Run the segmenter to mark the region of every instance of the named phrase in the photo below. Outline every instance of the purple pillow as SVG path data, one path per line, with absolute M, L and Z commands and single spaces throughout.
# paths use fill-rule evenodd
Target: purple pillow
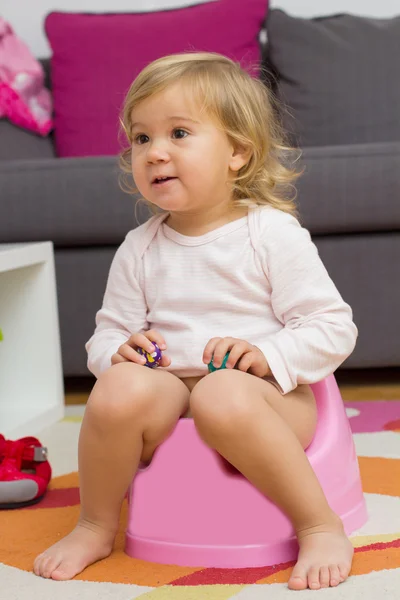
M 57 154 L 62 157 L 104 155 L 116 155 L 121 149 L 121 143 L 118 139 L 119 122 L 118 117 L 126 93 L 135 76 L 150 62 L 164 55 L 191 50 L 211 51 L 218 52 L 236 60 L 254 73 L 254 65 L 259 66 L 261 59 L 258 37 L 267 13 L 268 0 L 221 0 L 214 2 L 174 10 L 146 13 L 112 14 L 80 14 L 53 12 L 48 15 L 45 22 L 45 30 L 53 52 L 51 63 L 52 88 L 54 103 L 55 138 Z

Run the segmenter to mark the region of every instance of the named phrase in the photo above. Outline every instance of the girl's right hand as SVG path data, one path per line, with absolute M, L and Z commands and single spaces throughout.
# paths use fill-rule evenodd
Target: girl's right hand
M 167 346 L 164 339 L 160 333 L 154 330 L 150 330 L 146 332 L 133 334 L 126 342 L 119 347 L 117 352 L 111 356 L 111 364 L 114 365 L 123 362 L 133 362 L 140 365 L 145 365 L 146 359 L 137 352 L 136 348 L 141 347 L 147 352 L 152 353 L 156 349 L 152 346 L 152 342 L 156 343 L 162 352 L 162 357 L 159 365 L 162 367 L 167 367 L 171 364 L 171 360 L 164 353 Z

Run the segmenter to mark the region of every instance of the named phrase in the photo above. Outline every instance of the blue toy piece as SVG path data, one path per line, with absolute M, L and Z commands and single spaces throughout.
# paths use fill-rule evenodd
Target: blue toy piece
M 215 367 L 213 363 L 213 357 L 208 365 L 208 369 L 210 373 L 219 370 L 224 369 L 226 368 L 226 364 L 228 360 L 230 352 L 226 353 L 226 354 L 220 367 Z
M 137 351 L 140 355 L 145 357 L 146 361 L 145 366 L 150 368 L 154 368 L 158 367 L 162 357 L 162 353 L 158 346 L 153 341 L 152 343 L 155 348 L 155 352 L 149 353 L 139 346 L 137 349 Z

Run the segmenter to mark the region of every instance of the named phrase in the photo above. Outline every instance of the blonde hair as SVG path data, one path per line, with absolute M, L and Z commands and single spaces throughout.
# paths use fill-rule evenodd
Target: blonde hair
M 133 185 L 131 168 L 132 120 L 132 111 L 141 102 L 177 82 L 189 85 L 194 97 L 202 102 L 202 110 L 217 120 L 235 148 L 243 148 L 250 151 L 250 159 L 235 175 L 232 182 L 232 197 L 235 206 L 258 205 L 267 204 L 286 212 L 296 214 L 295 200 L 296 192 L 292 182 L 300 175 L 288 162 L 290 153 L 295 151 L 284 143 L 283 131 L 278 118 L 276 101 L 272 93 L 261 80 L 253 78 L 235 62 L 222 55 L 214 53 L 183 53 L 163 57 L 153 62 L 144 68 L 133 82 L 126 96 L 121 117 L 122 128 L 130 143 L 130 147 L 123 150 L 120 156 L 120 165 L 124 175 L 121 182 L 125 190 L 131 193 L 138 191 Z

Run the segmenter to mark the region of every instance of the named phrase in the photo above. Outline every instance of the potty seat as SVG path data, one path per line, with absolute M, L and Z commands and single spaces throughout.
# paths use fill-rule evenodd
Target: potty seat
M 236 568 L 258 567 L 282 563 L 295 559 L 298 552 L 297 540 L 291 523 L 281 510 L 260 492 L 223 458 L 205 445 L 197 433 L 193 419 L 182 418 L 170 436 L 156 451 L 150 464 L 140 466 L 129 491 L 129 509 L 125 548 L 126 553 L 135 558 L 160 563 L 199 567 Z M 312 386 L 317 404 L 318 422 L 314 439 L 305 452 L 319 480 L 331 507 L 341 517 L 347 535 L 360 527 L 368 520 L 355 448 L 349 423 L 338 387 L 333 375 Z
M 0 509 L 21 508 L 39 502 L 45 494 L 51 478 L 51 468 L 47 458 L 47 448 L 43 447 L 39 440 L 33 437 L 25 437 L 15 441 L 7 440 L 0 433 Z

